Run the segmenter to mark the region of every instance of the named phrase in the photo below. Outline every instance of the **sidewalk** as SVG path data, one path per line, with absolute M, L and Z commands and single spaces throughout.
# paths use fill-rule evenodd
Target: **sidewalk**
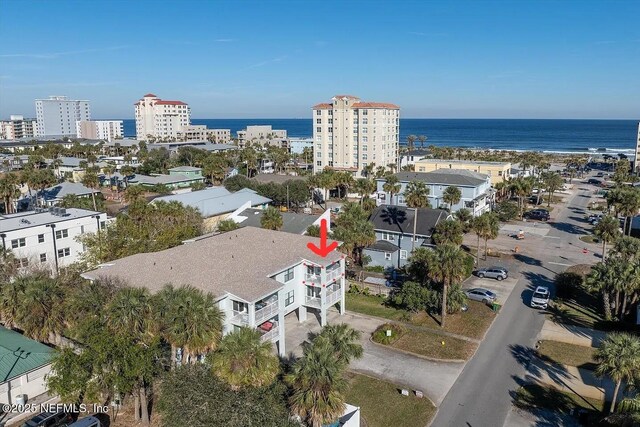
M 597 347 L 606 337 L 606 332 L 575 326 L 556 323 L 550 320 L 546 320 L 539 335 L 539 340 L 545 340 L 556 341 L 588 347 Z

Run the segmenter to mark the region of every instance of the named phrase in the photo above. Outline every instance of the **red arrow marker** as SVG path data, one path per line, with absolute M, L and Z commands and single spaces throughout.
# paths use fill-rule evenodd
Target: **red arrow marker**
M 331 252 L 337 248 L 338 244 L 337 242 L 333 242 L 327 246 L 327 223 L 326 219 L 322 219 L 320 229 L 320 248 L 310 242 L 306 245 L 310 250 L 321 257 L 325 257 Z

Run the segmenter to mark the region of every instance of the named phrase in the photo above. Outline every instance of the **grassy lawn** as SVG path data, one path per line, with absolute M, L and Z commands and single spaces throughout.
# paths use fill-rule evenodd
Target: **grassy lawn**
M 600 243 L 599 239 L 596 236 L 592 235 L 585 235 L 578 238 L 582 241 L 586 243 Z
M 573 409 L 580 408 L 596 413 L 602 413 L 605 403 L 596 399 L 584 398 L 575 394 L 562 392 L 549 387 L 533 384 L 529 384 L 518 389 L 514 401 L 514 405 L 522 409 L 527 410 L 538 408 L 542 408 L 550 410 L 556 413 L 569 414 Z
M 476 344 L 471 342 L 441 335 L 427 331 L 407 328 L 407 332 L 391 344 L 391 347 L 432 358 L 441 359 L 451 359 L 466 360 L 471 357 L 476 348 Z
M 544 359 L 548 359 L 551 361 L 562 364 L 572 366 L 593 370 L 596 366 L 594 358 L 595 348 L 553 341 L 542 341 L 537 351 L 540 356 Z
M 432 316 L 425 312 L 412 313 L 384 305 L 384 299 L 380 297 L 346 293 L 346 309 L 356 312 L 397 321 L 404 321 L 419 326 L 432 329 L 440 330 L 439 320 L 440 316 Z M 445 331 L 478 339 L 482 337 L 496 315 L 489 307 L 479 302 L 469 301 L 467 311 L 447 316 Z
M 410 396 L 401 396 L 398 386 L 384 381 L 353 373 L 348 374 L 350 387 L 346 395 L 346 402 L 361 408 L 361 416 L 365 421 L 364 425 L 371 427 L 403 426 L 410 427 L 423 427 L 429 423 L 430 419 L 434 416 L 436 408 L 427 397 L 417 398 L 411 390 Z

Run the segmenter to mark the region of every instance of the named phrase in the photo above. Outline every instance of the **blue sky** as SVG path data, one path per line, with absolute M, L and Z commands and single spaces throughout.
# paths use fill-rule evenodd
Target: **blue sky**
M 133 103 L 148 91 L 166 99 L 177 99 L 190 103 L 193 118 L 293 118 L 310 116 L 310 107 L 339 93 L 355 94 L 365 100 L 400 104 L 402 117 L 451 118 L 640 118 L 640 1 L 561 0 L 557 1 L 317 1 L 46 1 L 1 0 L 0 13 L 0 118 L 13 114 L 34 115 L 34 99 L 58 94 L 91 101 L 94 118 L 133 118 Z

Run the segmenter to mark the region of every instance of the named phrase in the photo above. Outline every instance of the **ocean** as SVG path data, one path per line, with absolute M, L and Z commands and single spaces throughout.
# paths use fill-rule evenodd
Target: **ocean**
M 637 136 L 638 122 L 633 120 L 553 120 L 531 119 L 400 119 L 400 144 L 405 146 L 407 135 L 424 135 L 428 137 L 425 145 L 448 146 L 485 149 L 518 150 L 528 150 L 550 152 L 586 153 L 600 151 L 615 153 L 633 154 Z M 274 129 L 287 129 L 289 137 L 312 137 L 312 119 L 192 119 L 192 123 L 198 125 L 206 125 L 210 128 L 218 128 L 231 129 L 232 135 L 250 125 L 272 125 Z M 135 121 L 124 119 L 124 132 L 126 137 L 135 137 Z

